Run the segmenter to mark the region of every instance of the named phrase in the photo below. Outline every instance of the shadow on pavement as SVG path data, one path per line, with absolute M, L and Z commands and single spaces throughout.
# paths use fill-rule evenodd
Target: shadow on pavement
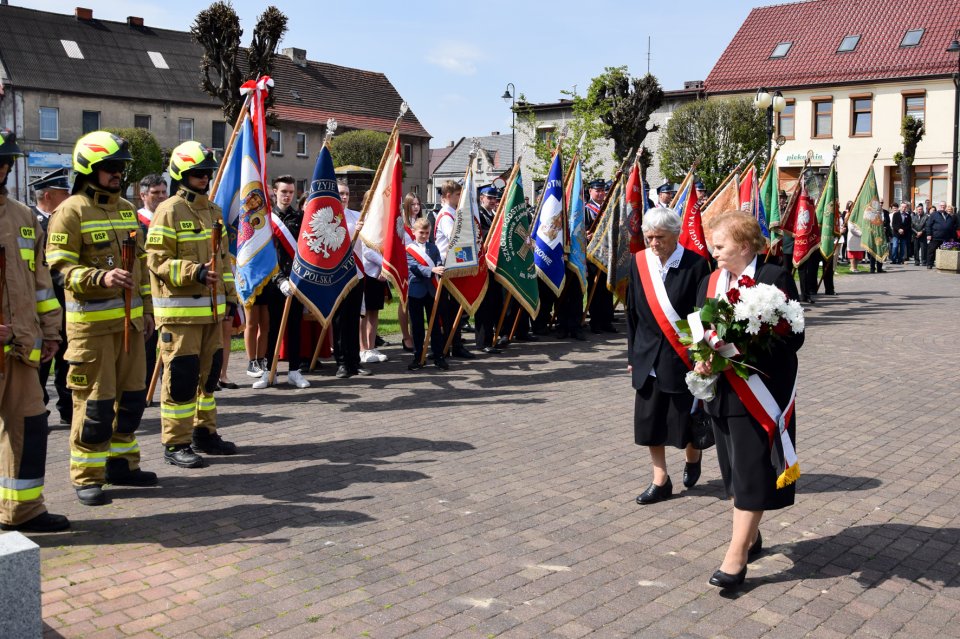
M 851 491 L 870 490 L 879 487 L 882 483 L 878 478 L 861 476 L 848 476 L 825 473 L 802 473 L 801 478 L 798 483 L 797 492 L 804 493 L 849 492 Z

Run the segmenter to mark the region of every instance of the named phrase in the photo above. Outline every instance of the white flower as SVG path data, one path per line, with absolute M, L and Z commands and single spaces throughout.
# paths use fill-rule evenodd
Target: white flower
M 716 394 L 716 382 L 719 375 L 713 375 L 705 377 L 693 371 L 689 371 L 685 376 L 685 380 L 689 390 L 694 397 L 703 401 L 709 401 L 713 400 Z

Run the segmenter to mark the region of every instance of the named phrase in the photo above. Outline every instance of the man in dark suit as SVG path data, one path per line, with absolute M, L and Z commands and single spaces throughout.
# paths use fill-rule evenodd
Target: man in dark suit
M 958 222 L 956 215 L 947 212 L 945 202 L 941 201 L 937 206 L 937 210 L 930 214 L 926 223 L 926 233 L 928 245 L 927 252 L 927 268 L 932 269 L 936 259 L 936 253 L 943 242 L 957 239 Z
M 906 258 L 906 251 L 910 236 L 911 230 L 911 224 L 910 203 L 905 201 L 900 204 L 899 209 L 893 213 L 891 222 L 892 226 L 891 261 L 892 264 L 902 264 Z

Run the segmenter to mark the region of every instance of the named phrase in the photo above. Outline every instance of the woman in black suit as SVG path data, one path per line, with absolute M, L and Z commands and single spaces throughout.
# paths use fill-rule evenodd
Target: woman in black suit
M 672 209 L 658 207 L 648 211 L 643 217 L 642 230 L 648 248 L 638 253 L 631 269 L 630 291 L 628 295 L 628 360 L 633 386 L 636 390 L 634 426 L 636 445 L 648 446 L 653 466 L 653 478 L 648 488 L 635 499 L 639 505 L 651 504 L 669 498 L 673 489 L 666 465 L 665 446 L 684 449 L 686 461 L 683 482 L 688 489 L 695 485 L 700 476 L 702 452 L 692 447 L 689 420 L 693 398 L 683 380 L 691 365 L 685 350 L 679 343 L 670 318 L 681 319 L 693 310 L 699 281 L 710 271 L 704 258 L 678 244 L 681 220 Z
M 795 483 L 777 489 L 778 471 L 771 460 L 771 445 L 780 446 L 779 437 L 771 438 L 760 423 L 750 413 L 741 398 L 722 374 L 718 380 L 715 399 L 706 403 L 706 411 L 714 423 L 718 462 L 727 492 L 734 500 L 732 537 L 722 564 L 709 581 L 713 585 L 733 590 L 744 582 L 748 559 L 758 555 L 762 548 L 759 524 L 764 511 L 782 508 L 794 504 Z M 736 211 L 719 214 L 710 221 L 708 229 L 713 245 L 713 255 L 717 262 L 719 283 L 728 282 L 728 290 L 744 275 L 759 283 L 774 285 L 783 291 L 788 299 L 797 300 L 798 294 L 794 281 L 782 267 L 767 263 L 758 252 L 767 246 L 757 222 L 752 216 Z M 784 410 L 790 402 L 797 375 L 797 351 L 803 344 L 803 334 L 790 333 L 781 341 L 776 342 L 770 353 L 761 353 L 755 363 L 761 378 L 780 409 Z M 708 292 L 710 277 L 699 285 L 697 305 L 702 306 Z M 791 411 L 787 429 L 791 442 L 795 442 L 795 419 Z M 706 375 L 710 373 L 706 363 L 697 362 L 694 371 Z

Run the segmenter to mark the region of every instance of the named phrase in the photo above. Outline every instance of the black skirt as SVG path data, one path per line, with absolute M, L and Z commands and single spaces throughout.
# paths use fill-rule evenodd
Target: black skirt
M 777 473 L 772 462 L 768 435 L 761 425 L 748 414 L 722 417 L 713 416 L 717 455 L 723 481 L 728 495 L 733 495 L 735 508 L 748 511 L 763 511 L 780 509 L 794 504 L 796 483 L 777 489 Z M 791 441 L 795 443 L 795 418 L 792 415 L 788 430 Z
M 636 391 L 634 420 L 635 444 L 646 446 L 670 446 L 681 449 L 685 448 L 691 441 L 691 431 L 689 423 L 689 417 L 694 398 L 688 393 L 666 393 L 662 391 L 656 377 L 648 376 L 642 387 Z

